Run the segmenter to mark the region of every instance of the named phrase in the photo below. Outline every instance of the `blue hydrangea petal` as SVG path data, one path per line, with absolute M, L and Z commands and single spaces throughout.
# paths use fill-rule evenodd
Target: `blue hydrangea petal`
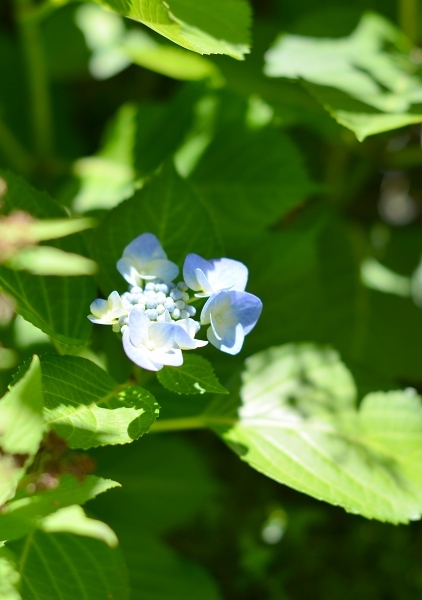
M 212 325 L 207 331 L 208 340 L 215 346 L 221 350 L 230 354 L 237 354 L 240 350 L 243 344 L 244 336 L 249 333 L 256 323 L 262 311 L 262 303 L 260 299 L 253 295 L 246 292 L 228 291 L 222 291 L 210 297 L 204 306 L 201 315 L 201 323 Z
M 197 270 L 200 270 L 206 276 L 206 274 L 211 267 L 211 264 L 200 256 L 196 254 L 188 254 L 185 260 L 183 268 L 183 276 L 184 280 L 189 287 L 191 289 L 195 291 L 202 291 L 203 289 L 202 285 L 197 276 Z
M 126 246 L 123 252 L 123 257 L 126 257 L 138 260 L 143 263 L 158 259 L 167 259 L 167 256 L 162 247 L 159 241 L 155 235 L 151 233 L 145 233 L 140 235 Z
M 207 331 L 207 335 L 209 342 L 222 351 L 229 354 L 234 355 L 238 354 L 241 350 L 243 345 L 245 335 L 242 325 L 238 324 L 225 332 L 225 337 L 220 339 L 216 337 L 211 326 Z

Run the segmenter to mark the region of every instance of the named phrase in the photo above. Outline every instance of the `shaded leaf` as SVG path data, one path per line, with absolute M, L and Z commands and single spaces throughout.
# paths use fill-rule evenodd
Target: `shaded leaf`
M 218 217 L 218 224 L 227 239 L 241 234 L 248 236 L 273 224 L 317 189 L 307 176 L 300 154 L 287 135 L 270 124 L 258 128 L 247 126 L 247 105 L 234 96 L 223 95 L 214 138 L 204 152 L 192 174 L 192 179 Z
M 110 548 L 99 540 L 62 533 L 45 533 L 38 530 L 21 541 L 10 544 L 18 556 L 22 581 L 21 593 L 23 598 L 37 598 L 37 600 L 74 600 L 79 597 L 91 600 L 102 600 L 109 598 L 128 600 L 129 590 L 125 566 L 119 550 Z
M 116 264 L 121 256 L 125 246 L 142 233 L 147 232 L 154 233 L 158 238 L 170 260 L 181 267 L 186 256 L 191 251 L 210 258 L 220 252 L 219 240 L 210 214 L 200 195 L 193 190 L 189 183 L 179 177 L 172 165 L 168 163 L 159 174 L 152 179 L 150 183 L 140 190 L 130 199 L 125 201 L 109 213 L 96 231 L 93 241 L 92 255 L 100 267 L 100 281 L 102 289 L 108 294 L 113 289 L 126 289 L 126 285 L 116 268 Z

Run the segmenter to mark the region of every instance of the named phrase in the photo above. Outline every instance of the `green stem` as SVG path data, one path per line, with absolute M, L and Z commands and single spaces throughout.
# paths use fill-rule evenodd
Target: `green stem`
M 150 430 L 150 433 L 154 433 L 186 430 L 205 429 L 213 426 L 214 425 L 229 427 L 233 426 L 235 421 L 233 419 L 223 418 L 208 418 L 203 415 L 198 415 L 193 417 L 166 419 L 158 419 Z
M 20 142 L 4 122 L 0 120 L 0 147 L 3 153 L 14 168 L 18 171 L 25 174 L 29 174 L 32 168 L 32 159 Z
M 32 7 L 32 0 L 14 0 L 16 7 L 16 19 L 19 27 L 22 45 L 26 62 L 29 83 L 31 115 L 34 139 L 34 147 L 39 158 L 45 160 L 51 156 L 53 144 L 53 130 L 51 104 L 47 73 L 40 32 L 35 21 L 28 20 L 24 17 Z
M 401 28 L 410 40 L 416 45 L 418 40 L 418 0 L 399 0 L 399 21 Z

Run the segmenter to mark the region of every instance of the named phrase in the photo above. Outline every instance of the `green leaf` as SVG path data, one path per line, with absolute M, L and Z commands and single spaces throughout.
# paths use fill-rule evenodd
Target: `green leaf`
M 86 317 L 88 307 L 95 295 L 95 287 L 91 277 L 75 277 L 70 281 L 63 277 L 36 276 L 23 271 L 17 272 L 0 265 L 0 287 L 17 299 L 17 312 L 37 327 L 61 343 L 68 345 L 83 345 L 88 338 L 91 326 Z M 27 212 L 38 219 L 64 219 L 67 213 L 46 194 L 35 189 L 15 175 L 1 171 L 0 176 L 7 186 L 7 190 L 2 199 L 7 213 L 18 210 Z M 84 254 L 84 247 L 81 235 L 76 234 L 52 244 L 61 250 Z
M 144 533 L 138 534 L 129 529 L 123 534 L 121 543 L 128 566 L 132 595 L 132 600 L 161 600 L 165 598 L 172 598 L 172 600 L 184 600 L 198 598 L 202 600 L 222 600 L 221 595 L 216 584 L 209 573 L 200 565 L 179 555 L 167 545 L 158 539 Z
M 420 471 L 422 432 L 422 407 L 419 398 L 412 391 L 369 394 L 364 399 L 359 411 L 356 407 L 356 390 L 351 376 L 334 351 L 304 344 L 276 347 L 257 354 L 247 360 L 240 395 L 240 406 L 219 399 L 207 410 L 204 416 L 230 446 L 251 466 L 275 480 L 314 497 L 344 507 L 347 511 L 371 518 L 398 523 L 420 518 L 422 510 L 422 477 Z
M 44 432 L 43 409 L 43 397 L 41 383 L 41 376 L 40 361 L 38 357 L 34 356 L 27 371 L 23 377 L 0 401 L 0 421 L 1 425 L 0 436 L 0 445 L 3 452 L 13 454 L 27 454 L 29 458 L 34 456 L 38 450 Z
M 168 389 L 179 394 L 203 394 L 207 392 L 219 394 L 228 394 L 228 391 L 221 385 L 216 376 L 210 362 L 200 356 L 187 354 L 184 358 L 184 362 L 181 367 L 175 368 L 165 367 L 156 374 L 161 384 Z
M 41 372 L 39 359 L 35 355 L 26 374 L 0 402 L 0 506 L 14 494 L 18 482 L 22 476 L 25 469 L 37 452 L 44 432 L 43 407 L 43 397 L 41 383 Z
M 164 4 L 158 0 L 135 0 L 129 4 L 118 0 L 91 0 L 109 8 L 124 16 L 140 22 L 146 25 L 177 44 L 183 47 L 201 54 L 225 54 L 242 61 L 244 54 L 249 53 L 249 35 L 250 11 L 249 6 L 245 0 L 210 0 L 205 3 L 198 4 L 195 0 L 172 0 L 168 3 Z
M 6 548 L 0 548 L 0 598 L 3 600 L 23 600 L 19 592 L 21 578 L 17 568 L 16 560 L 16 556 Z
M 398 128 L 405 125 L 422 121 L 422 104 L 421 81 L 416 68 L 409 56 L 412 45 L 405 35 L 382 16 L 370 13 L 363 16 L 357 28 L 349 37 L 340 39 L 310 38 L 293 35 L 282 35 L 267 53 L 265 71 L 268 76 L 305 80 L 308 88 L 339 123 L 352 130 L 361 141 L 369 135 Z
M 94 156 L 79 159 L 74 166 L 74 172 L 79 181 L 80 187 L 73 201 L 73 209 L 78 212 L 85 212 L 89 210 L 113 208 L 123 200 L 131 196 L 141 184 L 140 179 L 153 172 L 170 156 L 175 152 L 182 143 L 193 121 L 194 108 L 203 91 L 202 85 L 198 84 L 185 85 L 171 101 L 159 103 L 124 104 L 120 109 L 106 130 L 105 137 L 98 153 Z
M 70 356 L 44 355 L 41 359 L 42 382 L 45 402 L 44 417 L 46 423 L 56 431 L 59 436 L 65 439 L 70 448 L 86 449 L 107 444 L 125 444 L 137 439 L 149 430 L 155 420 L 159 408 L 153 396 L 147 391 L 137 386 L 120 385 L 98 366 L 85 358 Z
M 100 471 L 108 478 L 118 477 L 122 487 L 117 494 L 105 494 L 97 498 L 91 507 L 96 516 L 110 523 L 120 539 L 120 532 L 133 529 L 133 523 L 138 523 L 141 531 L 155 534 L 162 533 L 185 525 L 201 514 L 206 506 L 212 506 L 216 500 L 218 489 L 215 481 L 200 450 L 187 440 L 177 436 L 167 436 L 151 435 L 144 438 L 141 443 L 127 446 L 98 448 L 94 455 Z
M 210 258 L 221 252 L 219 240 L 210 214 L 200 195 L 193 190 L 189 183 L 179 177 L 169 162 L 158 175 L 152 179 L 150 183 L 136 193 L 132 198 L 124 202 L 109 213 L 96 231 L 93 241 L 92 255 L 100 266 L 100 281 L 102 289 L 108 294 L 113 289 L 125 289 L 126 285 L 115 267 L 122 254 L 124 247 L 143 232 L 153 232 L 158 238 L 170 260 L 182 266 L 184 259 L 190 251 Z
M 33 274 L 38 275 L 76 276 L 83 275 L 92 275 L 96 273 L 97 267 L 96 263 L 90 259 L 80 255 L 63 251 L 57 248 L 45 246 L 35 246 L 37 247 L 25 248 L 16 254 L 5 263 L 7 267 L 14 270 L 25 270 Z
M 152 436 L 145 437 L 141 444 L 112 448 L 108 447 L 96 449 L 94 455 L 100 470 L 110 477 L 117 473 L 122 486 L 118 494 L 105 494 L 97 498 L 90 507 L 98 517 L 107 519 L 116 532 L 128 566 L 133 600 L 154 600 L 169 598 L 180 600 L 201 598 L 215 600 L 219 597 L 215 584 L 205 570 L 198 565 L 179 556 L 169 547 L 159 540 L 158 536 L 181 528 L 213 511 L 221 492 L 209 469 L 205 454 L 189 440 L 176 436 Z
M 56 512 L 49 515 L 41 521 L 40 527 L 44 532 L 53 533 L 64 532 L 94 538 L 102 541 L 112 548 L 118 546 L 118 540 L 112 529 L 106 524 L 98 520 L 87 517 L 83 509 L 78 505 L 74 505 L 60 509 Z
M 123 44 L 123 50 L 133 63 L 153 71 L 172 78 L 180 80 L 200 80 L 209 78 L 214 82 L 218 84 L 222 81 L 218 68 L 209 60 L 203 57 L 180 48 L 168 45 L 159 44 L 151 37 L 140 31 L 132 31 Z
M 122 600 L 129 600 L 129 591 L 126 570 L 119 550 L 110 548 L 99 540 L 63 533 L 46 533 L 38 531 L 31 534 L 24 540 L 10 544 L 18 556 L 22 581 L 21 593 L 23 598 L 42 600 L 74 600 L 78 598 L 93 600 L 103 600 L 107 598 Z
M 17 539 L 32 531 L 42 524 L 42 519 L 60 509 L 76 504 L 82 504 L 113 487 L 119 487 L 120 483 L 90 475 L 85 477 L 82 482 L 72 475 L 66 475 L 61 476 L 57 487 L 49 490 L 38 492 L 10 502 L 4 506 L 0 518 L 0 540 L 6 540 Z
M 309 179 L 304 168 L 302 158 L 297 149 L 287 136 L 272 125 L 255 128 L 247 125 L 247 105 L 239 101 L 235 96 L 223 95 L 215 136 L 203 154 L 192 175 L 192 180 L 218 216 L 218 224 L 228 241 L 236 235 L 250 235 L 273 224 L 293 208 L 305 200 L 307 196 L 316 190 L 316 186 Z

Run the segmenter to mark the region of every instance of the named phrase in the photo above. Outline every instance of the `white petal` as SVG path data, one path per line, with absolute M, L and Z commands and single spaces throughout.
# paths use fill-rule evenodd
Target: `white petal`
M 154 345 L 155 349 L 166 352 L 172 348 L 174 344 L 174 325 L 170 323 L 164 322 L 156 322 L 151 324 L 148 332 L 149 334 L 149 338 Z
M 139 274 L 137 270 L 128 258 L 120 258 L 117 263 L 117 268 L 120 273 L 129 284 L 136 286 L 140 285 L 140 279 Z
M 146 347 L 149 341 L 149 329 L 151 325 L 151 322 L 144 312 L 135 308 L 131 312 L 129 318 L 129 328 L 130 340 L 132 344 L 136 347 Z
M 150 352 L 150 357 L 151 359 L 157 367 L 161 368 L 162 365 L 171 366 L 177 367 L 183 365 L 183 357 L 181 349 L 173 349 L 166 352 L 157 349 Z
M 118 292 L 116 291 L 112 291 L 108 298 L 108 304 L 110 311 L 115 311 L 123 309 L 122 301 L 120 296 Z
M 91 312 L 95 317 L 100 318 L 107 314 L 107 313 L 109 309 L 107 300 L 101 299 L 96 299 L 91 303 L 90 308 Z
M 155 364 L 150 357 L 150 351 L 144 346 L 137 347 L 132 344 L 130 338 L 130 330 L 126 329 L 123 334 L 123 347 L 126 354 L 134 363 L 143 368 L 148 370 L 155 371 L 162 369 L 162 365 Z
M 196 348 L 196 342 L 182 326 L 175 325 L 175 331 L 174 340 L 178 347 L 183 350 L 194 349 Z
M 147 279 L 158 278 L 166 282 L 170 282 L 174 280 L 177 276 L 179 272 L 178 266 L 174 263 L 166 259 L 156 259 L 151 261 L 144 267 L 144 273 L 146 274 L 140 273 L 140 278 Z
M 167 256 L 156 236 L 150 233 L 143 233 L 126 246 L 123 252 L 123 257 L 135 258 L 137 260 L 141 262 L 149 262 L 156 259 L 166 259 Z
M 222 258 L 220 259 L 214 259 L 210 261 L 212 268 L 205 274 L 214 292 L 215 293 L 224 289 L 236 291 L 244 291 L 248 280 L 248 269 L 244 264 L 238 261 L 226 258 Z

